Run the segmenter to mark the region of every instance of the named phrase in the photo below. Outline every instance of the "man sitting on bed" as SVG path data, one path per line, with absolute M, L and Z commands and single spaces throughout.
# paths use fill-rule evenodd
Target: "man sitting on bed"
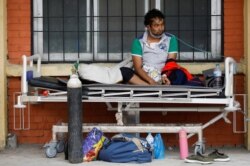
M 144 33 L 141 37 L 134 39 L 131 50 L 132 57 L 134 69 L 134 71 L 130 71 L 129 69 L 125 68 L 121 68 L 121 72 L 123 77 L 123 81 L 133 84 L 148 85 L 156 85 L 160 84 L 169 85 L 182 85 L 203 86 L 201 81 L 197 78 L 195 78 L 184 68 L 180 66 L 176 63 L 176 59 L 178 50 L 178 44 L 175 36 L 171 34 L 164 33 L 165 27 L 164 14 L 160 11 L 156 9 L 151 9 L 153 10 L 148 11 L 144 17 L 144 23 L 146 31 Z
M 134 39 L 132 45 L 131 52 L 134 70 L 130 68 L 124 67 L 118 68 L 99 68 L 99 67 L 90 65 L 80 66 L 79 72 L 81 77 L 87 79 L 102 83 L 115 83 L 119 82 L 142 85 L 157 85 L 161 84 L 168 85 L 200 85 L 200 81 L 198 79 L 198 84 L 194 82 L 191 74 L 185 69 L 180 66 L 176 63 L 176 59 L 178 50 L 178 44 L 176 39 L 174 35 L 166 33 L 164 33 L 165 27 L 164 15 L 161 11 L 156 9 L 151 9 L 153 10 L 148 11 L 144 17 L 144 24 L 146 30 L 141 37 Z M 91 73 L 100 73 L 96 78 L 96 74 Z
M 148 11 L 144 17 L 144 23 L 146 31 L 144 33 L 141 37 L 134 39 L 131 51 L 134 69 L 134 74 L 130 73 L 127 69 L 128 74 L 126 79 L 124 78 L 125 82 L 127 78 L 127 81 L 132 84 L 151 85 L 164 84 L 169 85 L 171 84 L 170 80 L 167 78 L 166 74 L 161 75 L 163 67 L 164 67 L 167 60 L 171 59 L 175 60 L 177 55 L 178 47 L 177 41 L 174 35 L 164 33 L 165 27 L 164 14 L 160 11 L 156 9 L 151 9 L 153 10 Z M 126 68 L 121 68 L 122 73 L 123 77 L 126 77 Z

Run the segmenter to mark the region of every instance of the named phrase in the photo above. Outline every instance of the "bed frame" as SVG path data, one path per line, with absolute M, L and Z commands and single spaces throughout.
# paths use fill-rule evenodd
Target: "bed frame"
M 231 123 L 227 117 L 228 113 L 233 112 L 235 116 L 236 110 L 240 110 L 240 106 L 239 102 L 235 100 L 235 96 L 233 88 L 234 86 L 234 81 L 233 77 L 236 72 L 236 63 L 232 58 L 228 57 L 224 60 L 225 74 L 224 87 L 220 88 L 197 87 L 191 86 L 165 86 L 161 85 L 155 86 L 146 86 L 115 84 L 91 84 L 83 85 L 83 93 L 82 102 L 101 102 L 106 103 L 108 110 L 113 110 L 117 111 L 116 116 L 117 123 L 101 124 L 82 124 L 82 132 L 88 132 L 95 126 L 104 132 L 113 133 L 125 132 L 134 133 L 145 133 L 149 132 L 156 133 L 177 133 L 182 129 L 186 129 L 189 138 L 195 134 L 198 134 L 198 139 L 194 151 L 195 155 L 198 151 L 203 153 L 205 149 L 205 146 L 203 141 L 202 130 L 221 119 L 224 119 L 226 123 Z M 49 102 L 67 102 L 66 82 L 59 79 L 58 81 L 61 88 L 45 87 L 41 84 L 35 84 L 29 85 L 27 80 L 31 77 L 35 79 L 41 77 L 41 58 L 39 55 L 35 55 L 28 57 L 24 55 L 22 58 L 23 62 L 22 73 L 21 90 L 22 91 L 14 94 L 14 117 L 18 112 L 20 115 L 20 122 L 18 126 L 16 126 L 16 118 L 14 118 L 14 130 L 28 130 L 30 127 L 30 104 L 34 102 L 36 103 Z M 218 112 L 218 114 L 206 123 L 202 124 L 140 124 L 140 111 L 146 111 L 179 112 Z M 49 157 L 55 157 L 57 152 L 61 151 L 63 144 L 57 141 L 57 132 L 68 132 L 68 127 L 67 123 L 57 124 L 52 126 L 52 141 L 47 145 L 46 154 Z M 200 105 L 197 107 L 169 107 L 165 108 L 161 107 L 142 107 L 140 103 L 170 103 L 178 105 L 182 103 Z M 45 96 L 38 94 L 36 90 L 41 88 L 50 90 L 49 94 Z M 236 118 L 234 118 L 234 132 L 239 133 L 246 132 L 246 125 L 245 122 L 243 131 L 236 131 Z M 244 113 L 246 109 L 246 98 L 243 94 L 244 102 Z M 112 103 L 117 103 L 117 107 L 113 107 Z M 27 112 L 28 118 L 24 117 L 26 110 Z M 203 107 L 204 103 L 205 104 L 210 106 Z M 36 60 L 36 65 L 32 62 Z M 25 119 L 28 123 L 24 123 Z

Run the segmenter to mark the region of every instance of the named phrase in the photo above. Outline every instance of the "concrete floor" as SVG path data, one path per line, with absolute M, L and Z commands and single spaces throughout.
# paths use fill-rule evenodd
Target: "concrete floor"
M 71 165 L 67 160 L 64 160 L 64 153 L 60 153 L 54 158 L 46 158 L 42 145 L 29 145 L 23 144 L 18 146 L 18 148 L 14 149 L 7 149 L 0 151 L 0 166 L 46 166 L 50 165 L 54 166 Z M 220 148 L 219 151 L 228 154 L 232 161 L 226 162 L 215 162 L 210 165 L 220 166 L 222 165 L 225 166 L 250 166 L 250 152 L 243 148 L 234 148 Z M 140 165 L 157 166 L 164 166 L 168 165 L 168 166 L 197 165 L 197 163 L 189 164 L 191 163 L 186 163 L 182 160 L 179 159 L 178 149 L 176 149 L 169 151 L 168 149 L 166 152 L 166 157 L 162 160 L 158 160 L 154 159 L 151 163 L 142 164 Z M 74 165 L 82 165 L 95 166 L 99 165 L 104 166 L 115 166 L 119 165 L 126 166 L 137 166 L 140 164 L 132 163 L 126 163 L 122 164 L 116 163 L 111 163 L 100 161 L 93 161 L 87 163 L 73 164 Z M 206 153 L 212 152 L 212 149 L 206 149 Z

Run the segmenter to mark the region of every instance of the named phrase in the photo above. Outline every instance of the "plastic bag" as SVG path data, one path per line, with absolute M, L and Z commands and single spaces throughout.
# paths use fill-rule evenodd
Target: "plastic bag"
M 165 146 L 162 139 L 161 134 L 158 133 L 158 135 L 157 133 L 154 139 L 154 155 L 155 159 L 164 159 L 165 155 Z
M 105 142 L 105 137 L 103 135 L 102 131 L 98 130 L 97 128 L 93 128 L 88 134 L 86 138 L 83 143 L 83 160 L 88 162 L 91 161 L 96 160 L 96 158 L 99 152 L 103 145 L 104 140 Z

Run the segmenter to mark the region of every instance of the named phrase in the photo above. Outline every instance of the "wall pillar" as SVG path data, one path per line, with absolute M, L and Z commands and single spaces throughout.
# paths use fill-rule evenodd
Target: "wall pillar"
M 7 85 L 6 70 L 6 66 L 7 46 L 7 9 L 6 0 L 0 0 L 0 149 L 2 149 L 4 148 L 6 144 L 7 128 Z
M 247 102 L 248 104 L 247 109 L 248 115 L 247 119 L 250 120 L 250 100 L 250 77 L 248 73 L 249 73 L 250 69 L 250 50 L 249 46 L 250 42 L 250 0 L 244 0 L 244 54 L 246 61 L 245 60 L 246 64 L 246 86 L 247 90 L 246 91 L 248 98 Z M 248 130 L 247 129 L 246 139 L 245 143 L 248 150 L 250 150 L 250 121 L 249 120 L 247 126 Z

